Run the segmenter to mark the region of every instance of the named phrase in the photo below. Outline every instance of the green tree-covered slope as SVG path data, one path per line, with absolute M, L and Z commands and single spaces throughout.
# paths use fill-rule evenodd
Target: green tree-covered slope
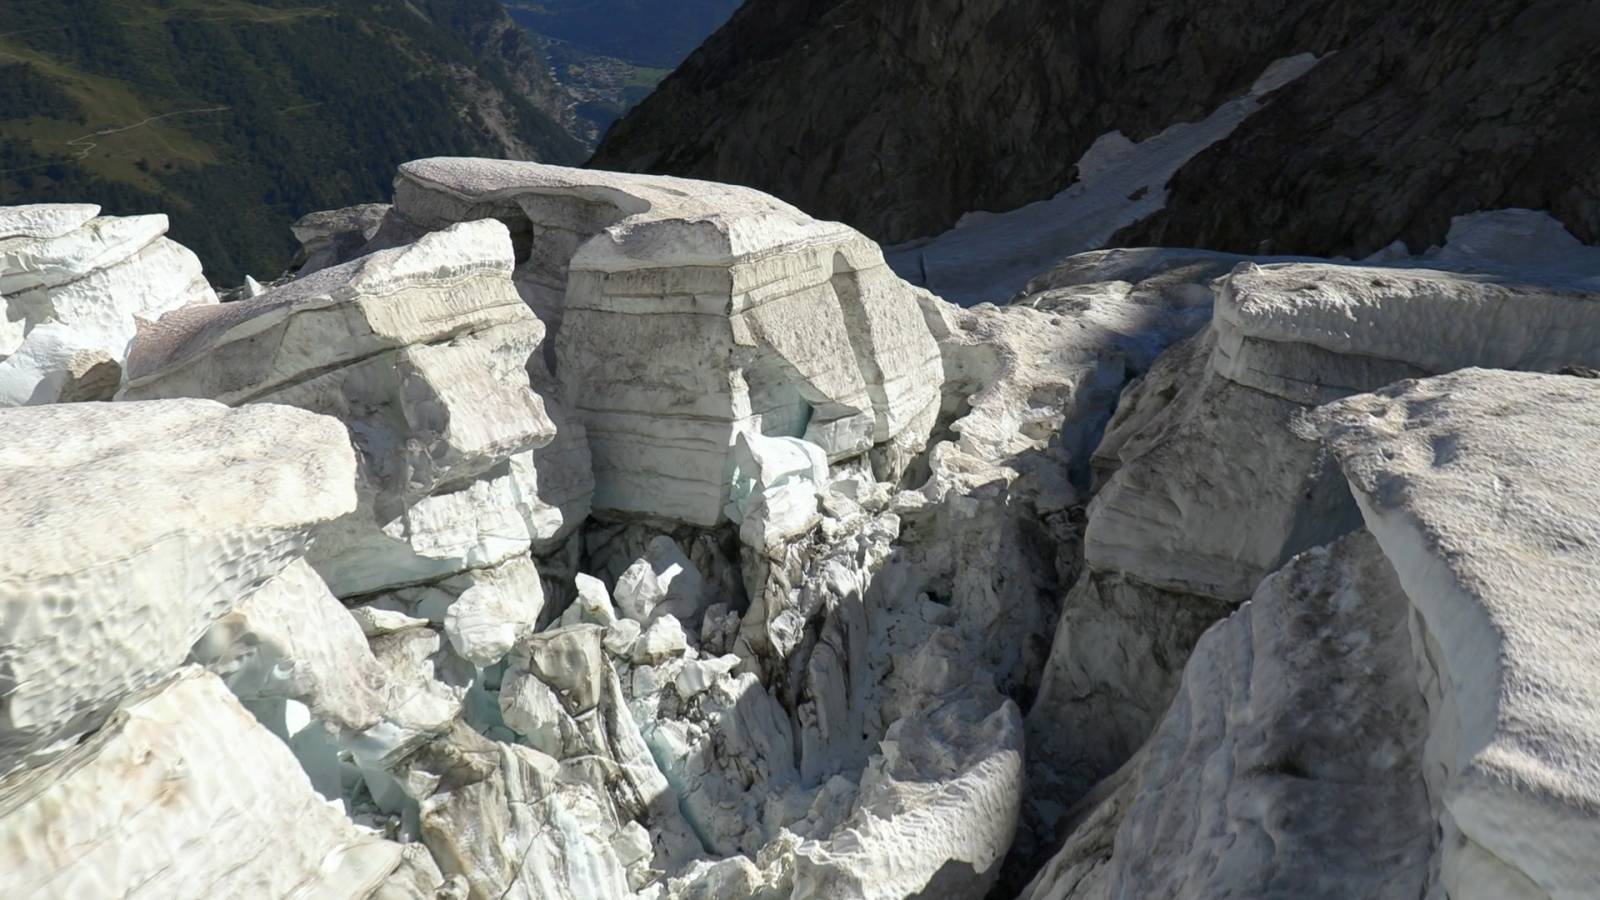
M 584 150 L 538 105 L 554 94 L 541 61 L 495 0 L 6 0 L 0 3 L 0 204 L 45 201 L 99 202 L 110 213 L 168 212 L 172 237 L 197 251 L 215 283 L 237 283 L 247 273 L 275 275 L 295 249 L 287 225 L 306 212 L 385 198 L 398 162 L 438 154 L 489 155 L 577 163 Z

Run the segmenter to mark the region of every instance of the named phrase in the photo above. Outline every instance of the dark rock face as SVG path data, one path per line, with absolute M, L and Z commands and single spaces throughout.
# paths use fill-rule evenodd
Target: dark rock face
M 1375 17 L 1373 0 L 1344 4 L 1300 3 L 1288 12 L 1270 0 L 1244 0 L 1223 5 L 1199 0 L 911 0 L 892 4 L 866 0 L 751 0 L 644 103 L 610 131 L 594 159 L 594 165 L 730 180 L 771 191 L 819 216 L 842 219 L 887 242 L 939 232 L 969 209 L 1008 209 L 1052 193 L 1072 181 L 1076 161 L 1097 137 L 1116 128 L 1140 140 L 1176 121 L 1197 119 L 1246 89 L 1272 60 L 1306 51 L 1325 51 Z
M 1600 171 L 1587 126 L 1600 110 L 1600 2 L 1585 0 L 1388 3 L 1364 0 L 1342 3 L 1174 0 L 904 0 L 751 0 L 656 93 L 610 131 L 591 164 L 744 183 L 776 194 L 821 217 L 841 219 L 888 243 L 941 232 L 969 209 L 1004 210 L 1050 196 L 1073 182 L 1076 161 L 1097 137 L 1115 129 L 1138 141 L 1178 121 L 1194 121 L 1245 90 L 1272 61 L 1304 52 L 1335 53 L 1177 176 L 1167 210 L 1119 235 L 1119 243 L 1159 242 L 1253 252 L 1268 238 L 1277 252 L 1345 253 L 1376 249 L 1402 237 L 1422 246 L 1443 237 L 1450 215 L 1507 204 L 1550 208 L 1582 238 L 1593 240 L 1600 225 Z
M 1417 252 L 1441 242 L 1452 216 L 1476 210 L 1513 207 L 1551 210 L 1580 240 L 1600 242 L 1600 151 L 1591 129 L 1600 119 L 1600 3 L 1592 0 L 1502 0 L 1471 4 L 1433 0 L 1397 5 L 1347 49 L 1322 62 L 1222 143 L 1203 152 L 1175 177 L 1168 209 L 1118 235 L 1118 243 L 1177 243 L 1253 252 L 1267 238 L 1275 252 L 1364 256 L 1399 238 Z

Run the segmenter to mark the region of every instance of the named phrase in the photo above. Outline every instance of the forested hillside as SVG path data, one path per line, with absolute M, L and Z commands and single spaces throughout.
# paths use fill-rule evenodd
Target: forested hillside
M 6 0 L 0 4 L 0 204 L 53 200 L 93 201 L 118 214 L 165 211 L 172 217 L 171 236 L 199 253 L 214 281 L 235 283 L 247 273 L 275 275 L 295 248 L 287 225 L 306 212 L 384 198 L 397 163 L 436 154 L 473 154 L 576 163 L 584 151 L 539 104 L 549 98 L 547 68 L 495 0 Z

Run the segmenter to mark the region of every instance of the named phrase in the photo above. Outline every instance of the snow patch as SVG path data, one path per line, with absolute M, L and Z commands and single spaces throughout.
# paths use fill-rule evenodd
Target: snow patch
M 1247 94 L 1226 103 L 1200 122 L 1176 124 L 1137 144 L 1116 130 L 1098 138 L 1078 163 L 1078 181 L 1054 197 L 1003 213 L 969 213 L 953 230 L 927 241 L 887 249 L 888 262 L 899 275 L 966 307 L 985 301 L 1001 302 L 1017 293 L 1033 277 L 1064 257 L 1104 246 L 1116 232 L 1161 210 L 1167 201 L 1167 182 L 1187 162 L 1202 151 L 1229 136 L 1245 119 L 1262 108 L 1267 94 L 1306 74 L 1319 60 L 1307 52 L 1271 63 Z

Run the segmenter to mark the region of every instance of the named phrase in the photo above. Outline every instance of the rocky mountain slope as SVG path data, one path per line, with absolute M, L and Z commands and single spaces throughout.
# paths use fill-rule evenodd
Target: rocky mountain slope
M 1581 125 L 1600 114 L 1599 10 L 1593 0 L 1498 0 L 1475 4 L 1187 2 L 963 2 L 932 0 L 887 4 L 858 0 L 752 0 L 687 63 L 609 134 L 594 158 L 596 166 L 730 181 L 772 192 L 822 217 L 841 219 L 888 243 L 936 235 L 972 210 L 1007 211 L 1070 189 L 1084 176 L 1091 148 L 1108 135 L 1141 142 L 1178 123 L 1197 122 L 1244 93 L 1272 61 L 1309 53 L 1323 59 L 1314 70 L 1274 95 L 1264 108 L 1155 185 L 1171 184 L 1168 197 L 1102 246 L 1161 244 L 1235 251 L 1365 256 L 1400 239 L 1417 252 L 1442 242 L 1452 216 L 1501 207 L 1548 209 L 1580 239 L 1600 239 L 1600 170 Z
M 422 155 L 454 152 L 573 163 L 584 151 L 551 117 L 561 109 L 544 63 L 494 0 L 329 0 L 319 3 L 255 0 L 157 2 L 153 0 L 18 0 L 0 6 L 0 202 L 75 200 L 89 195 L 115 214 L 167 210 L 175 237 L 198 253 L 218 283 L 239 284 L 247 273 L 276 277 L 295 248 L 286 226 L 308 212 L 381 196 L 395 164 Z
M 604 55 L 647 66 L 672 70 L 739 7 L 743 0 L 679 0 L 667 4 L 645 0 L 505 0 L 512 17 L 530 30 Z
M 552 77 L 564 95 L 562 123 L 591 152 L 613 123 L 645 97 L 740 5 L 740 0 L 697 0 L 668 3 L 627 0 L 504 0 L 508 15 L 525 29 L 548 62 Z
M 591 153 L 610 126 L 627 111 L 647 96 L 671 70 L 643 65 L 592 51 L 575 44 L 548 37 L 528 28 L 527 33 L 549 63 L 552 77 L 563 95 L 562 123 Z
M 902 280 L 863 234 L 738 185 L 444 156 L 402 164 L 389 203 L 322 212 L 296 225 L 305 249 L 295 278 L 220 304 L 160 216 L 108 217 L 92 205 L 0 206 L 0 535 L 0 883 L 8 897 L 324 897 L 357 900 L 950 900 L 1252 897 L 1537 900 L 1599 896 L 1600 612 L 1600 255 L 1543 212 L 1508 208 L 1456 218 L 1436 251 L 1361 263 L 1152 248 L 1079 253 L 1033 278 L 1013 304 L 962 307 Z

